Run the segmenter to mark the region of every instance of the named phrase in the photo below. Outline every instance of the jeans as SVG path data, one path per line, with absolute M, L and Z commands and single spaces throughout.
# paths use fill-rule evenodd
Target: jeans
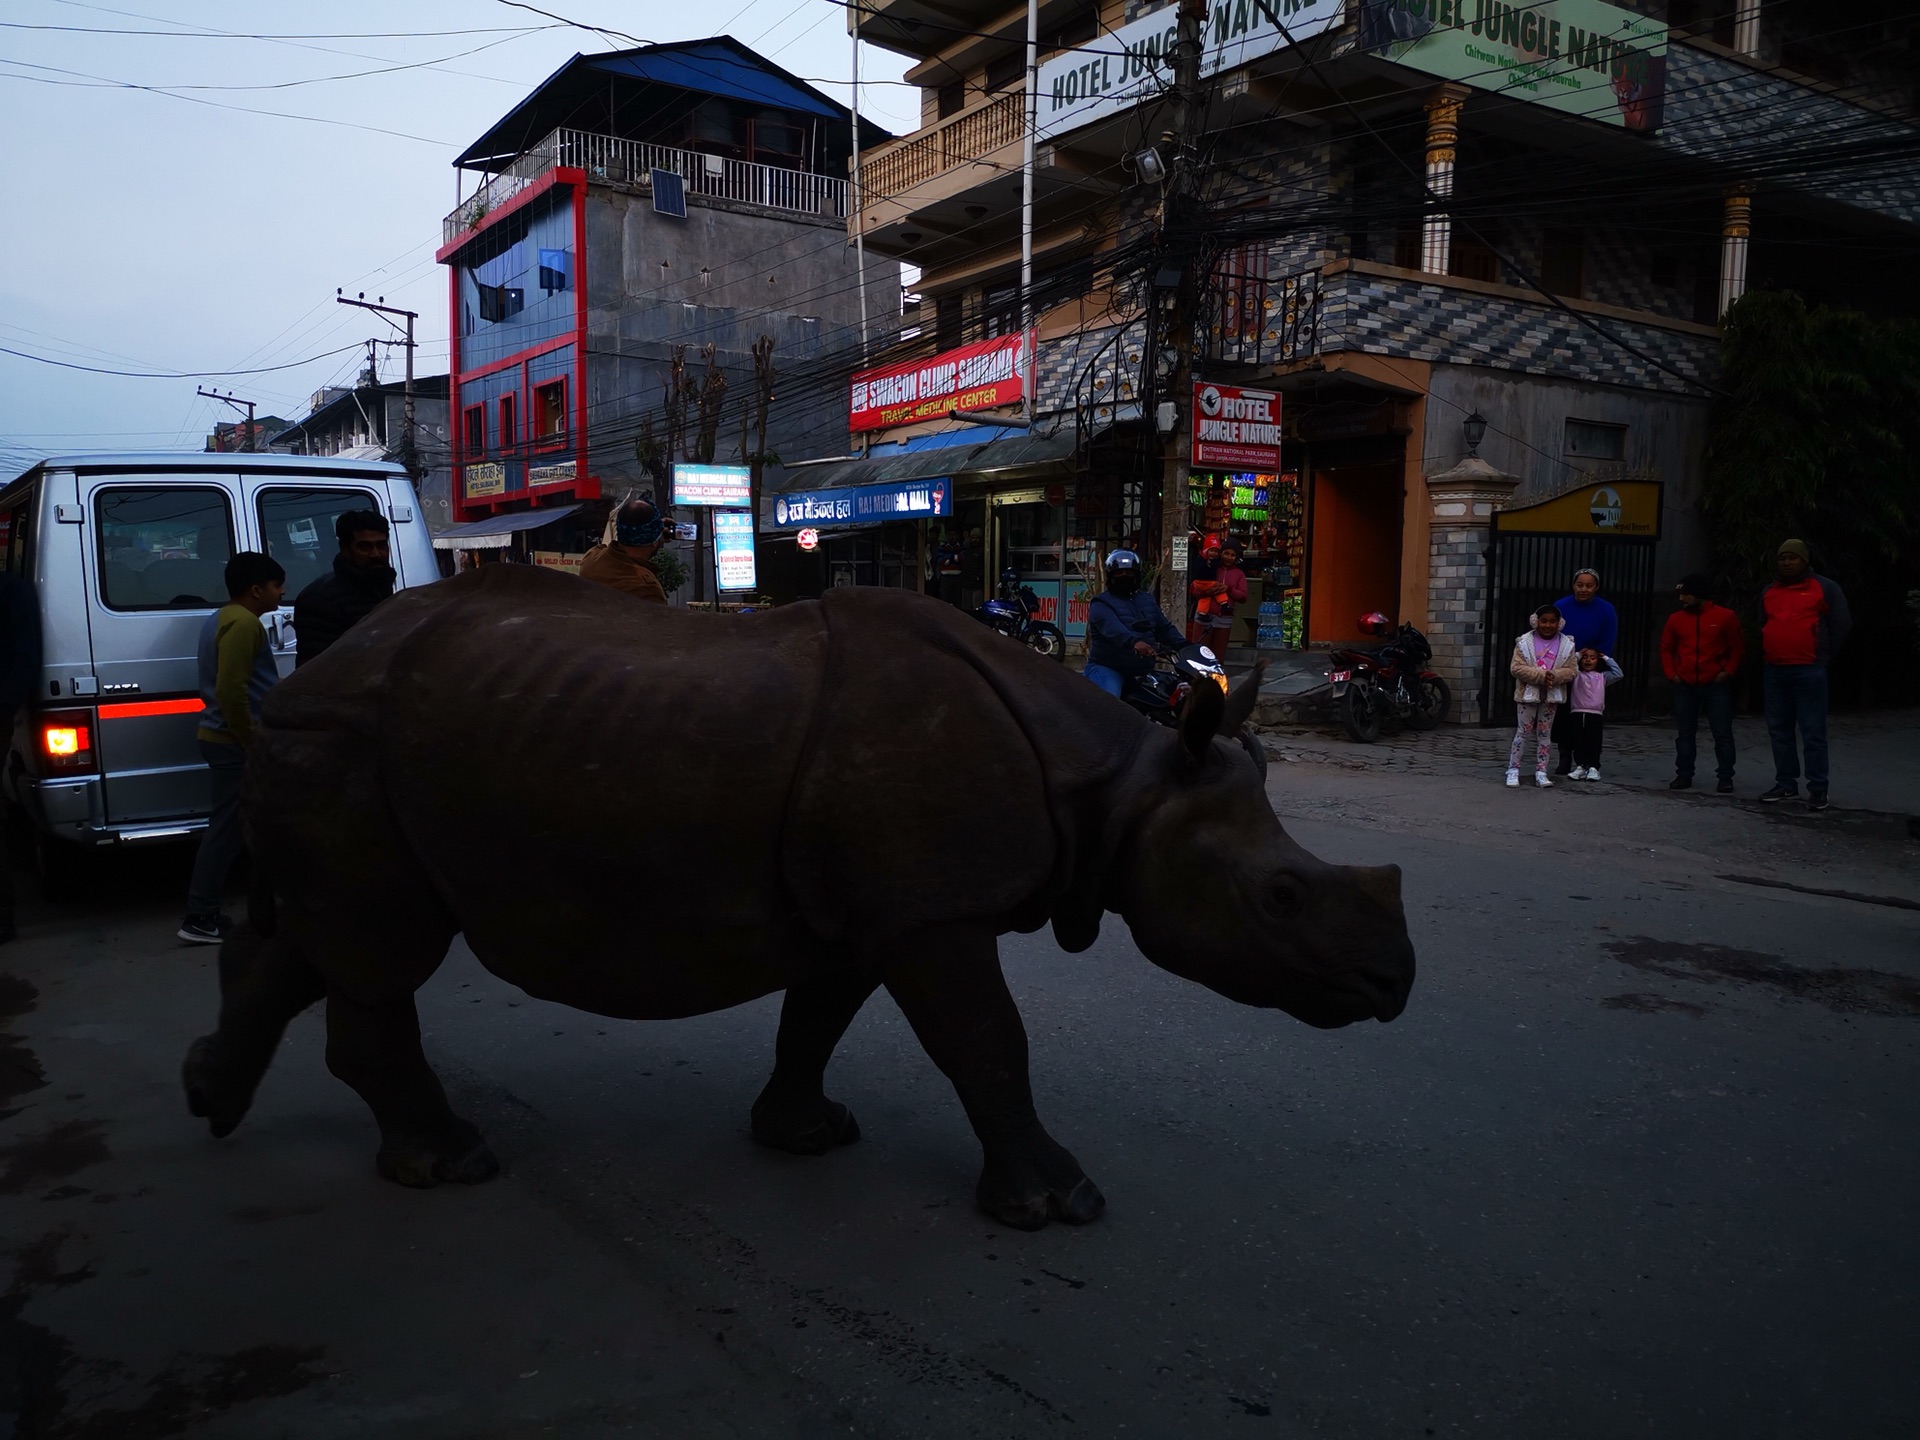
M 1084 676 L 1103 690 L 1117 698 L 1122 694 L 1125 678 L 1121 672 L 1110 667 L 1089 662 L 1084 666 Z
M 1796 754 L 1795 729 L 1797 723 L 1805 764 L 1805 776 L 1810 790 L 1823 791 L 1828 788 L 1827 707 L 1828 679 L 1825 665 L 1766 665 L 1764 673 L 1764 710 L 1776 768 L 1776 784 L 1795 787 L 1800 771 L 1800 756 Z
M 188 906 L 189 915 L 211 915 L 220 913 L 221 899 L 234 863 L 244 848 L 240 804 L 241 786 L 245 771 L 245 752 L 239 745 L 202 741 L 197 742 L 210 771 L 212 806 L 208 827 L 203 834 L 190 879 Z
M 1604 715 L 1587 712 L 1565 712 L 1574 766 L 1579 769 L 1597 768 L 1602 753 L 1604 737 Z
M 1694 775 L 1697 751 L 1696 738 L 1699 719 L 1704 709 L 1712 737 L 1718 778 L 1730 781 L 1734 775 L 1736 755 L 1732 729 L 1733 707 L 1732 682 L 1699 684 L 1673 682 L 1671 694 L 1676 727 L 1676 776 L 1689 779 Z

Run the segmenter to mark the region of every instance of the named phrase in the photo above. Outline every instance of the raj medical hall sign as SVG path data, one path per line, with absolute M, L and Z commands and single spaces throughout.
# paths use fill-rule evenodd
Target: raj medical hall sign
M 1194 381 L 1191 465 L 1196 469 L 1273 474 L 1279 472 L 1281 451 L 1280 397 L 1276 392 L 1243 388 L 1198 380 Z

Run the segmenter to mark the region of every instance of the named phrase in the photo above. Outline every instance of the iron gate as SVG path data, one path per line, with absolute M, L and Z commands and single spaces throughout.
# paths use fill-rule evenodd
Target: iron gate
M 1664 609 L 1656 613 L 1653 581 L 1656 541 L 1653 537 L 1595 536 L 1494 531 L 1489 561 L 1488 623 L 1481 712 L 1486 726 L 1511 726 L 1517 720 L 1509 662 L 1514 640 L 1528 629 L 1532 611 L 1570 593 L 1573 574 L 1581 568 L 1595 568 L 1602 580 L 1601 595 L 1616 607 L 1620 626 L 1615 658 L 1624 674 L 1608 694 L 1607 713 L 1623 719 L 1643 719 L 1657 627 L 1664 621 Z

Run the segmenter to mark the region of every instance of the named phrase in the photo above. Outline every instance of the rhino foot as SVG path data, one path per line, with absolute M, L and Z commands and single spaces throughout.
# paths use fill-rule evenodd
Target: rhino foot
M 1056 1145 L 1044 1166 L 1020 1162 L 995 1164 L 991 1159 L 983 1171 L 976 1192 L 979 1207 L 998 1222 L 1021 1230 L 1039 1230 L 1052 1221 L 1083 1225 L 1099 1217 L 1105 1206 L 1104 1196 L 1095 1183 L 1081 1171 L 1069 1153 Z
M 376 1167 L 381 1177 L 412 1188 L 430 1188 L 442 1182 L 479 1184 L 499 1174 L 500 1166 L 496 1156 L 472 1125 L 456 1121 L 457 1128 L 437 1140 L 400 1136 L 384 1138 L 376 1155 Z
M 198 1038 L 190 1047 L 182 1068 L 182 1078 L 190 1114 L 208 1121 L 210 1131 L 215 1138 L 224 1138 L 237 1128 L 250 1106 L 254 1087 L 236 1084 L 222 1061 L 217 1036 L 209 1035 Z
M 754 1139 L 762 1145 L 794 1154 L 812 1156 L 820 1155 L 837 1146 L 852 1144 L 860 1138 L 860 1128 L 850 1109 L 844 1105 L 821 1097 L 809 1103 L 777 1103 L 764 1093 L 754 1104 L 751 1114 L 751 1131 Z

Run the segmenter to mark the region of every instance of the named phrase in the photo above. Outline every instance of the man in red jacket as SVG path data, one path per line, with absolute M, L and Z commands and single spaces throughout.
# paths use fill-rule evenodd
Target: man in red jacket
M 1668 788 L 1681 791 L 1693 785 L 1698 721 L 1704 709 L 1713 739 L 1717 773 L 1716 793 L 1729 794 L 1734 791 L 1735 746 L 1732 732 L 1733 680 L 1744 656 L 1744 639 L 1738 617 L 1729 609 L 1709 601 L 1710 578 L 1695 572 L 1684 577 L 1676 588 L 1679 608 L 1667 621 L 1660 640 L 1661 667 L 1670 684 L 1676 727 L 1676 775 Z
M 1836 583 L 1811 571 L 1809 549 L 1802 540 L 1790 539 L 1782 542 L 1776 557 L 1779 580 L 1766 588 L 1761 597 L 1765 714 L 1776 767 L 1776 784 L 1758 798 L 1769 804 L 1796 796 L 1801 757 L 1796 752 L 1796 724 L 1805 761 L 1809 809 L 1824 810 L 1828 805 L 1828 751 L 1827 744 L 1828 662 L 1845 641 L 1852 623 L 1845 595 Z

